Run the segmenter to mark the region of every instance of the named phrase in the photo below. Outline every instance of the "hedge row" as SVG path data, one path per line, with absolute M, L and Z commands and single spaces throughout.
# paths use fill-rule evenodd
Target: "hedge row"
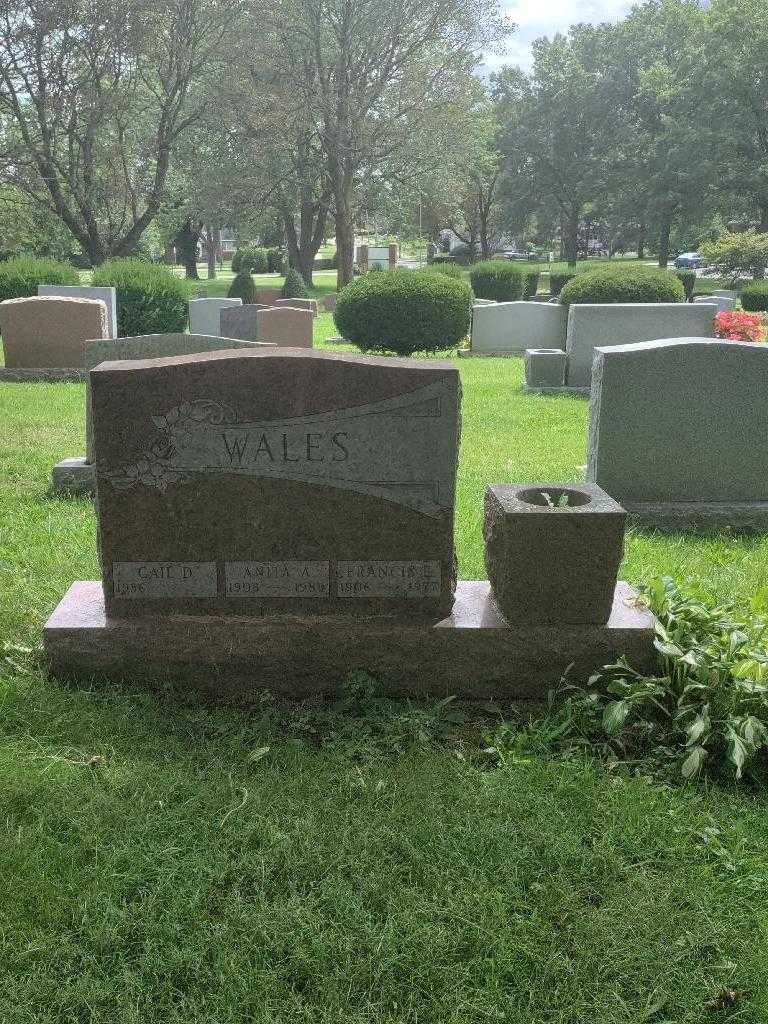
M 0 301 L 37 295 L 38 285 L 44 284 L 65 285 L 78 285 L 80 281 L 78 273 L 71 265 L 57 260 L 22 256 L 8 259 L 0 263 Z
M 745 311 L 756 312 L 761 312 L 768 311 L 768 281 L 755 281 L 744 286 L 740 293 L 740 298 L 742 307 Z
M 490 260 L 476 263 L 470 270 L 470 280 L 473 292 L 477 298 L 489 299 L 501 302 L 514 301 L 522 298 L 525 289 L 526 279 L 525 272 L 513 264 L 503 260 Z

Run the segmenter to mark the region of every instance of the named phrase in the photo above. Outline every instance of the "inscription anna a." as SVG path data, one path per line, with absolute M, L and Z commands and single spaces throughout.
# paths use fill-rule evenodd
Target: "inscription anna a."
M 454 499 L 458 409 L 449 378 L 408 393 L 371 404 L 316 415 L 261 422 L 238 423 L 234 408 L 211 400 L 193 400 L 151 419 L 160 436 L 147 446 L 138 462 L 106 473 L 114 488 L 127 489 L 140 485 L 164 491 L 171 485 L 182 484 L 198 475 L 231 474 L 278 478 L 320 484 L 385 498 L 432 517 L 453 506 Z

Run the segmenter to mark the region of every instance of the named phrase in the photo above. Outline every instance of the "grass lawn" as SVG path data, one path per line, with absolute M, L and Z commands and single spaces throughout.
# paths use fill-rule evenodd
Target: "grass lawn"
M 0 909 L 0 1021 L 4 1024 L 481 1024 L 664 1024 L 768 1020 L 767 908 L 768 826 L 764 794 L 702 788 L 666 789 L 645 780 L 615 776 L 601 765 L 550 759 L 531 740 L 500 760 L 483 757 L 500 716 L 497 708 L 476 709 L 466 721 L 449 706 L 383 701 L 355 692 L 337 705 L 287 707 L 258 694 L 248 709 L 206 706 L 169 689 L 67 686 L 44 677 L 35 664 L 41 624 L 72 581 L 97 576 L 94 516 L 89 502 L 47 496 L 51 464 L 84 450 L 84 385 L 0 385 L 3 442 L 0 451 L 0 862 L 5 890 Z M 585 459 L 587 405 L 583 399 L 522 395 L 520 360 L 459 360 L 464 389 L 457 541 L 462 578 L 482 576 L 481 513 L 483 489 L 491 481 L 579 480 Z M 636 583 L 662 573 L 744 601 L 768 584 L 768 540 L 699 539 L 632 533 L 622 574 Z M 729 1012 L 713 1009 L 723 989 L 738 990 Z M 336 332 L 325 313 L 317 321 L 318 343 Z

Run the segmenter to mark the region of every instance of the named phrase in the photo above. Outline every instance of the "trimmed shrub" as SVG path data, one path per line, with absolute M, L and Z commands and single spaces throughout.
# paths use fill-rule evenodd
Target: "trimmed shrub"
M 391 352 L 405 356 L 424 351 L 429 352 L 456 347 L 467 334 L 470 326 L 472 293 L 467 284 L 444 274 L 396 270 L 388 273 L 364 275 L 345 287 L 339 294 L 334 319 L 339 332 L 362 351 Z
M 673 303 L 685 301 L 685 290 L 681 281 L 670 271 L 644 267 L 605 267 L 579 274 L 563 288 L 560 294 L 560 301 L 563 305 L 589 303 Z
M 550 293 L 553 298 L 559 296 L 564 286 L 577 276 L 577 271 L 563 271 L 565 272 L 550 273 Z
M 187 326 L 188 310 L 187 303 L 192 291 L 186 281 L 178 277 L 167 266 L 131 259 L 116 259 L 105 262 L 94 271 L 92 280 L 93 286 L 111 286 L 116 289 L 118 332 L 121 337 L 148 334 L 183 332 Z
M 467 244 L 461 244 L 453 249 L 451 255 L 455 262 L 462 266 L 467 266 L 475 262 L 476 250 L 471 246 Z
M 530 300 L 537 294 L 540 275 L 540 271 L 523 271 L 524 275 L 523 300 Z
M 757 312 L 768 311 L 768 281 L 756 281 L 744 286 L 740 293 L 740 297 L 742 308 L 747 311 L 753 311 Z
M 269 263 L 268 250 L 264 248 L 253 246 L 246 246 L 234 254 L 232 262 L 232 268 L 235 273 L 245 270 L 251 273 L 267 273 L 269 270 Z
M 38 284 L 78 285 L 80 281 L 77 271 L 71 265 L 52 259 L 41 259 L 25 256 L 4 259 L 0 264 L 0 301 L 37 295 Z
M 517 300 L 522 297 L 525 283 L 525 273 L 518 267 L 511 263 L 504 260 L 490 260 L 475 264 L 470 271 L 470 281 L 475 297 L 503 302 Z
M 675 272 L 676 277 L 680 280 L 683 285 L 685 292 L 686 299 L 689 303 L 693 297 L 696 281 L 696 274 L 694 270 L 687 270 L 683 269 Z
M 299 271 L 291 267 L 287 272 L 283 288 L 283 298 L 309 298 L 310 294 L 303 278 Z
M 266 250 L 267 254 L 267 258 L 268 272 L 280 274 L 283 273 L 284 265 L 284 255 L 282 250 L 278 248 L 270 248 Z
M 464 280 L 464 275 L 460 266 L 453 263 L 441 263 L 428 265 L 427 267 L 421 268 L 421 272 L 430 273 L 435 273 L 440 274 L 460 280 Z
M 256 286 L 250 273 L 247 269 L 241 269 L 234 278 L 227 293 L 227 297 L 232 298 L 241 298 L 243 304 L 251 304 L 257 302 L 257 291 Z

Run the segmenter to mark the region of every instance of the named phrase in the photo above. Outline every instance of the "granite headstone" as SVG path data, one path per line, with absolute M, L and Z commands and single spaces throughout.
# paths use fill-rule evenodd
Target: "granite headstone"
M 423 617 L 432 620 L 451 611 L 456 578 L 453 533 L 460 394 L 458 371 L 450 363 L 267 349 L 259 351 L 217 352 L 155 360 L 101 363 L 91 373 L 100 551 L 107 615 L 142 616 L 183 612 L 259 616 L 291 613 Z

